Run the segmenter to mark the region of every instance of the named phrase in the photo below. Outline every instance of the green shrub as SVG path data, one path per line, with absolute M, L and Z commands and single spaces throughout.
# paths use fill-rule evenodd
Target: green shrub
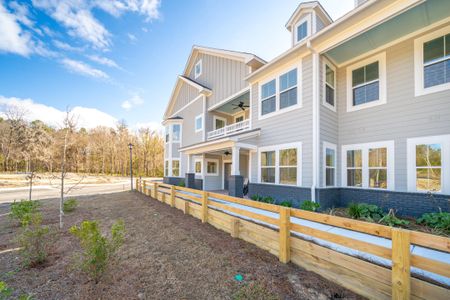
M 109 239 L 101 234 L 98 222 L 94 221 L 83 221 L 79 227 L 74 226 L 70 228 L 70 232 L 78 238 L 82 249 L 80 269 L 85 272 L 97 283 L 106 270 L 110 262 L 113 258 L 118 248 L 123 244 L 125 232 L 124 222 L 120 220 L 112 225 L 111 230 L 111 236 Z
M 274 204 L 275 202 L 273 198 L 269 196 L 264 197 L 257 194 L 253 195 L 251 197 L 252 200 L 265 203 Z
M 281 206 L 288 207 L 292 207 L 292 201 L 288 201 L 290 200 L 286 201 L 283 201 L 278 204 Z
M 417 218 L 417 223 L 422 224 L 423 224 L 436 230 L 442 231 L 443 232 L 447 234 L 450 234 L 450 213 L 446 212 L 439 212 L 437 213 L 426 213 L 422 215 L 418 220 Z
M 390 209 L 388 214 L 387 214 L 380 219 L 379 222 L 379 223 L 392 227 L 404 227 L 408 225 L 409 225 L 409 221 L 401 219 L 395 216 L 395 213 L 393 209 Z
M 65 200 L 63 204 L 63 212 L 66 213 L 74 211 L 78 205 L 78 203 L 76 199 L 74 198 L 70 198 L 66 200 Z
M 20 253 L 22 257 L 24 265 L 31 267 L 41 264 L 45 262 L 48 256 L 49 251 L 53 244 L 53 237 L 50 231 L 49 227 L 41 225 L 42 221 L 42 217 L 40 213 L 36 212 L 30 216 L 30 222 L 28 226 L 24 227 L 22 232 L 18 238 L 18 242 L 21 248 Z
M 30 200 L 22 200 L 19 202 L 14 201 L 10 208 L 11 210 L 10 218 L 17 220 L 22 226 L 27 226 L 31 221 L 31 217 L 37 210 L 40 204 L 36 201 Z
M 8 287 L 6 283 L 2 281 L 0 281 L 0 300 L 5 300 L 10 299 L 10 297 L 12 293 L 12 289 Z
M 315 211 L 320 208 L 320 204 L 309 200 L 305 200 L 307 201 L 302 202 L 300 206 L 300 210 L 301 209 L 309 211 Z
M 180 182 L 178 184 L 179 187 L 185 187 L 185 181 L 184 180 L 180 180 Z
M 357 219 L 361 219 L 369 221 L 377 221 L 383 217 L 383 213 L 381 207 L 380 209 L 377 205 L 373 205 L 365 203 L 351 203 L 348 208 L 348 213 L 352 218 Z

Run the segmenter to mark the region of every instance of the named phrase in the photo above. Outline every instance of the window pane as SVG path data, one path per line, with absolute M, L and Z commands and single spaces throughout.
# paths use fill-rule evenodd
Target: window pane
M 334 106 L 334 88 L 333 90 L 330 86 L 326 85 L 325 90 L 326 94 L 325 97 L 326 103 L 331 104 L 329 105 Z
M 269 167 L 271 168 L 261 168 L 261 181 L 264 182 L 271 183 L 275 183 L 275 168 Z
M 217 171 L 217 166 L 216 162 L 207 162 L 207 173 L 212 174 L 216 173 Z
M 387 148 L 375 148 L 373 149 L 369 149 L 369 167 L 387 167 Z
M 170 161 L 165 161 L 165 170 L 164 171 L 166 176 L 168 176 L 169 162 Z
M 261 155 L 261 165 L 264 166 L 275 166 L 275 151 L 269 151 L 267 152 L 262 152 Z
M 378 62 L 379 61 L 375 62 L 366 66 L 365 67 L 365 82 L 369 82 L 375 80 L 379 78 L 379 66 Z
M 200 117 L 196 119 L 196 129 L 198 130 L 202 129 L 202 117 Z
M 327 82 L 330 86 L 334 87 L 335 86 L 334 77 L 334 72 L 327 64 L 326 67 L 326 84 Z
M 427 145 L 421 144 L 423 145 L 416 145 L 416 166 L 418 167 L 437 166 L 441 166 L 441 145 L 439 144 L 433 144 Z
M 284 108 L 297 104 L 297 88 L 293 88 L 293 89 L 287 91 L 280 94 L 280 109 Z
M 179 176 L 179 161 L 177 160 L 173 160 L 172 163 L 172 176 Z
M 215 128 L 218 129 L 225 127 L 225 121 L 221 119 L 215 119 Z
M 169 134 L 169 126 L 166 126 L 165 129 L 165 141 L 168 142 L 169 142 L 170 135 Z
M 351 167 L 349 168 L 356 167 L 362 167 L 362 150 L 351 150 L 347 151 L 347 167 Z
M 291 149 L 286 149 L 280 150 L 280 166 L 296 166 L 297 164 L 297 149 L 293 148 Z
M 261 107 L 262 111 L 261 114 L 264 115 L 275 111 L 276 105 L 275 101 L 276 97 L 275 96 L 270 98 L 269 98 L 266 100 L 262 101 L 262 103 Z
M 198 161 L 196 162 L 195 163 L 195 173 L 202 173 L 201 167 L 201 163 L 202 162 Z
M 363 83 L 365 82 L 364 77 L 365 79 L 364 72 L 364 67 L 362 67 L 357 69 L 356 69 L 352 71 L 352 85 L 353 87 Z
M 275 94 L 276 88 L 275 83 L 276 85 L 276 83 L 275 79 L 271 81 L 263 85 L 262 84 L 261 93 L 261 98 L 264 99 L 271 96 Z
M 329 167 L 334 167 L 335 165 L 335 150 L 333 149 L 326 148 L 326 166 Z
M 441 168 L 417 168 L 416 173 L 416 189 L 420 191 L 440 191 L 441 189 Z
M 448 55 L 450 55 L 450 34 L 447 34 L 445 37 L 445 53 L 446 57 Z
M 424 67 L 424 86 L 425 88 L 442 84 L 446 82 L 446 79 L 448 83 L 448 76 L 446 76 L 446 73 L 450 68 L 448 64 L 449 60 L 445 61 L 443 61 L 429 65 Z
M 335 184 L 335 169 L 333 168 L 326 168 L 326 186 L 334 186 Z
M 297 69 L 294 69 L 280 76 L 280 91 L 283 91 L 289 88 L 297 85 Z
M 354 169 L 350 170 L 347 170 L 347 186 L 351 186 L 360 187 L 362 186 L 362 170 L 360 169 Z
M 284 184 L 295 185 L 297 184 L 297 168 L 295 167 L 280 167 L 280 184 Z
M 241 117 L 237 117 L 235 120 L 235 123 L 238 123 L 244 121 L 244 116 L 239 116 Z
M 385 169 L 372 169 L 370 170 L 369 171 L 369 187 L 374 188 L 382 188 L 386 189 L 387 187 L 387 170 Z
M 297 41 L 299 41 L 306 37 L 307 35 L 307 21 L 305 21 L 305 22 L 298 26 L 297 29 Z
M 374 101 L 379 100 L 379 83 L 377 80 L 376 82 L 353 89 L 353 106 L 358 105 Z
M 180 132 L 181 126 L 177 124 L 174 124 L 173 127 L 173 141 L 179 141 L 180 139 Z
M 440 38 L 435 39 L 428 42 L 424 43 L 423 47 L 424 57 L 424 63 L 426 63 L 432 61 L 432 60 L 440 58 L 444 56 L 444 37 L 440 37 Z

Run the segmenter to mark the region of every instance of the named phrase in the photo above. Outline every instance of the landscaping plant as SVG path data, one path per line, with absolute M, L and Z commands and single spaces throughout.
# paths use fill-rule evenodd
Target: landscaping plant
M 320 204 L 312 201 L 311 200 L 307 200 L 303 202 L 302 202 L 300 206 L 300 209 L 307 210 L 307 211 L 311 211 L 315 212 L 316 210 L 320 208 Z
M 450 234 L 450 213 L 441 211 L 437 213 L 426 213 L 422 215 L 418 220 L 417 218 L 417 223 L 426 225 L 427 226 L 434 229 L 435 230 L 443 232 L 446 234 Z
M 2 281 L 0 281 L 0 300 L 5 300 L 10 299 L 10 297 L 12 293 L 12 289 L 8 287 L 6 283 Z
M 54 240 L 51 232 L 50 231 L 49 227 L 42 225 L 42 215 L 38 212 L 34 212 L 30 217 L 30 223 L 24 227 L 22 232 L 18 238 L 18 242 L 21 248 L 20 253 L 22 257 L 24 264 L 29 267 L 33 267 L 45 262 L 48 256 L 49 251 L 52 246 Z
M 179 187 L 185 187 L 185 181 L 184 180 L 180 180 L 180 182 L 178 184 Z
M 255 201 L 271 204 L 274 204 L 275 202 L 275 201 L 272 197 L 268 196 L 264 197 L 256 194 L 256 195 L 251 196 L 251 199 Z
M 74 211 L 78 205 L 78 203 L 76 199 L 74 198 L 70 198 L 66 200 L 65 200 L 63 204 L 63 212 L 66 213 Z
M 31 218 L 34 213 L 36 213 L 39 206 L 39 204 L 37 201 L 29 200 L 22 200 L 19 202 L 14 201 L 14 202 L 10 207 L 11 212 L 10 215 L 11 218 L 17 220 L 22 226 L 26 226 L 31 222 Z
M 78 238 L 82 249 L 80 266 L 82 271 L 86 272 L 97 284 L 114 257 L 117 250 L 123 244 L 125 232 L 124 222 L 120 219 L 111 226 L 111 237 L 109 238 L 101 234 L 98 222 L 96 221 L 83 221 L 78 228 L 78 226 L 74 226 L 70 228 L 70 232 Z
M 408 225 L 409 225 L 409 221 L 401 219 L 395 216 L 395 214 L 394 209 L 390 209 L 388 213 L 388 214 L 385 215 L 377 222 L 388 226 L 395 227 L 404 227 Z
M 281 206 L 288 207 L 292 207 L 292 202 L 290 201 L 283 201 L 278 204 Z
M 380 220 L 383 216 L 383 214 L 382 209 L 377 206 L 378 205 L 373 205 L 365 203 L 351 203 L 348 208 L 348 213 L 352 218 L 357 219 L 362 219 L 368 221 L 376 221 Z

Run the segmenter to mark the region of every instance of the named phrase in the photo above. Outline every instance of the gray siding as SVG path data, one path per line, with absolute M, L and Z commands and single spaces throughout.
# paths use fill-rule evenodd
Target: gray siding
M 218 176 L 207 176 L 206 173 L 206 162 L 204 162 L 203 168 L 205 176 L 204 177 L 204 190 L 221 190 L 222 188 L 222 157 L 218 155 L 213 155 L 207 154 L 206 156 L 205 154 L 205 159 L 217 159 L 218 161 Z
M 325 26 L 321 18 L 317 15 L 316 16 L 316 32 L 317 32 L 324 28 Z
M 302 91 L 302 99 L 303 105 L 301 108 L 264 119 L 258 121 L 259 97 L 259 84 L 252 84 L 252 124 L 253 128 L 261 128 L 261 135 L 256 139 L 258 147 L 276 145 L 285 143 L 302 142 L 302 186 L 311 186 L 312 182 L 312 60 L 310 55 L 302 60 L 302 80 L 298 92 Z M 252 167 L 253 182 L 257 182 L 258 167 L 256 153 L 254 156 Z
M 338 70 L 339 120 L 339 135 L 340 145 L 388 140 L 395 140 L 395 190 L 400 191 L 407 191 L 407 182 L 406 139 L 413 137 L 450 134 L 450 90 L 418 97 L 414 97 L 414 39 L 409 39 L 386 49 L 387 83 L 387 104 L 352 112 L 346 112 L 346 72 L 345 67 Z
M 181 111 L 178 115 L 183 118 L 182 131 L 182 148 L 193 144 L 198 143 L 203 141 L 203 135 L 202 131 L 195 133 L 195 117 L 203 113 L 203 99 L 198 99 L 190 105 Z
M 202 61 L 202 73 L 199 77 L 195 79 L 194 74 L 194 68 L 192 68 L 189 77 L 192 79 L 209 88 L 213 91 L 212 95 L 208 99 L 208 108 L 236 93 L 242 90 L 248 85 L 244 78 L 249 72 L 249 67 L 245 63 L 230 59 L 200 53 L 197 58 L 194 65 L 201 59 Z
M 181 85 L 177 98 L 176 98 L 174 106 L 171 112 L 171 114 L 175 113 L 198 96 L 199 95 L 198 90 L 191 85 L 186 83 L 187 82 L 182 82 Z

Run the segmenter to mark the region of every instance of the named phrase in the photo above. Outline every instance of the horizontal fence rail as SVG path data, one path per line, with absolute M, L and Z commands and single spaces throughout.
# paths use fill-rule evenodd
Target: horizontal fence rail
M 441 261 L 411 253 L 411 246 L 414 245 L 450 254 L 450 238 L 419 232 L 395 228 L 356 220 L 253 201 L 221 194 L 137 179 L 136 186 L 138 191 L 181 210 L 185 213 L 193 216 L 222 230 L 230 233 L 232 237 L 240 238 L 254 244 L 278 257 L 282 263 L 292 262 L 306 269 L 317 273 L 363 296 L 374 299 L 450 299 L 450 291 L 447 286 L 411 275 L 412 266 L 450 279 L 450 261 L 445 263 Z M 378 245 L 365 240 L 358 239 L 301 224 L 302 220 L 330 226 L 381 238 L 385 243 Z M 326 245 L 335 245 L 388 260 L 391 267 L 372 262 L 356 255 L 349 255 Z

